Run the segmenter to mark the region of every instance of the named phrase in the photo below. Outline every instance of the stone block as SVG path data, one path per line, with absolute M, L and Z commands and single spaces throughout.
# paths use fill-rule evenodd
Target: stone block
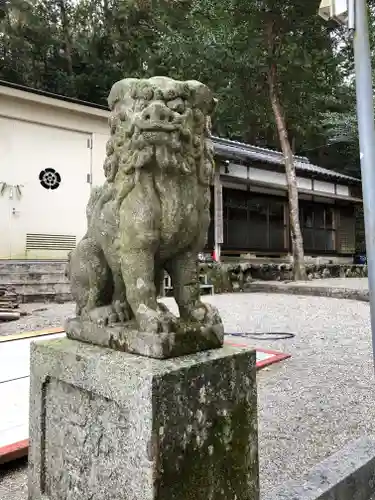
M 167 360 L 159 360 L 138 356 L 67 339 L 33 343 L 31 350 L 30 437 L 29 466 L 29 500 L 259 500 L 255 363 L 255 351 L 227 347 Z
M 265 492 L 264 500 L 369 500 L 375 493 L 375 436 L 364 436 L 355 441 L 351 442 L 343 448 L 317 465 L 299 481 L 291 480 L 270 491 Z
M 160 359 L 164 359 L 191 354 L 202 351 L 222 347 L 224 340 L 224 331 L 221 321 L 216 324 L 203 325 L 197 322 L 196 325 L 190 324 L 176 332 L 168 332 L 152 333 L 139 331 L 135 322 L 131 321 L 126 324 L 100 325 L 92 321 L 83 321 L 78 318 L 68 319 L 65 325 L 65 329 L 68 338 L 93 344 L 104 347 L 108 347 L 125 352 Z

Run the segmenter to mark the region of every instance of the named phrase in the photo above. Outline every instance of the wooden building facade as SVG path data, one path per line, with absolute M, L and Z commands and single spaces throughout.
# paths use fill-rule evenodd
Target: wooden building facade
M 237 255 L 250 253 L 256 256 L 283 256 L 291 253 L 291 249 L 287 187 L 282 153 L 214 137 L 217 167 L 221 171 L 212 189 L 211 208 L 211 223 L 208 237 L 207 250 L 211 251 L 220 246 L 221 255 Z M 307 158 L 295 157 L 299 193 L 300 219 L 304 242 L 305 254 L 312 256 L 334 256 L 349 260 L 355 251 L 355 207 L 362 202 L 360 180 L 310 164 Z

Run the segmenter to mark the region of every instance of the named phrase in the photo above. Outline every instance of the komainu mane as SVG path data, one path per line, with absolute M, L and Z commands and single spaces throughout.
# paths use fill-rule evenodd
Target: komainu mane
M 125 79 L 113 84 L 108 100 L 111 113 L 109 121 L 111 135 L 107 145 L 107 154 L 104 166 L 106 181 L 102 187 L 94 190 L 87 206 L 88 229 L 85 236 L 70 256 L 69 270 L 73 296 L 77 304 L 77 316 L 82 320 L 104 325 L 133 323 L 139 332 L 158 333 L 176 332 L 183 324 L 188 335 L 188 325 L 197 324 L 209 327 L 216 325 L 217 337 L 222 336 L 222 324 L 215 307 L 200 302 L 197 257 L 205 245 L 209 221 L 210 185 L 214 170 L 213 147 L 209 137 L 209 122 L 216 103 L 210 90 L 198 81 L 178 81 L 165 77 L 156 77 L 148 79 Z M 157 298 L 164 271 L 169 273 L 180 314 L 179 321 Z

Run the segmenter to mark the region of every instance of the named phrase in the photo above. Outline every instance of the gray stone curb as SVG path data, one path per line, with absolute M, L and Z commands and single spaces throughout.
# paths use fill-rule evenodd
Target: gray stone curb
M 250 284 L 246 287 L 245 292 L 250 293 L 272 293 L 297 295 L 310 296 L 327 297 L 341 299 L 357 300 L 358 301 L 369 302 L 369 290 L 361 290 L 350 288 L 319 286 L 313 286 L 294 284 L 285 284 L 281 283 L 277 284 L 267 282 L 263 283 L 258 282 Z
M 291 481 L 276 489 L 261 496 L 262 500 L 369 500 L 375 491 L 375 438 L 363 437 L 353 442 L 312 469 L 303 482 Z

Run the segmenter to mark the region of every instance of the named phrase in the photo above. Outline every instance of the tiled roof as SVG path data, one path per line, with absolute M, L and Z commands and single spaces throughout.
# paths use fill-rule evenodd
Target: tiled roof
M 284 155 L 280 152 L 265 148 L 254 146 L 239 142 L 212 136 L 213 144 L 214 142 L 215 153 L 225 157 L 237 158 L 263 161 L 271 164 L 284 165 Z M 353 183 L 360 183 L 359 179 L 339 173 L 311 164 L 306 157 L 294 156 L 296 169 L 314 174 L 321 177 L 329 177 Z

